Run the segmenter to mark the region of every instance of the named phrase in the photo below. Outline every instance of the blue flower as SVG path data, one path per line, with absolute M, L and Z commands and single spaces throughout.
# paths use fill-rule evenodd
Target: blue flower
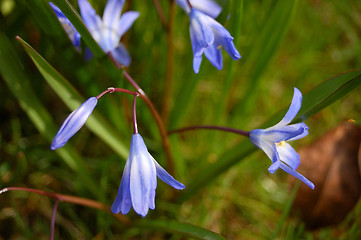
M 58 7 L 51 2 L 49 2 L 49 3 L 59 20 L 64 29 L 71 41 L 74 46 L 79 52 L 81 51 L 80 44 L 80 37 L 81 37 L 77 30 L 76 30 L 72 24 L 61 11 Z
M 58 132 L 53 140 L 51 147 L 52 150 L 54 150 L 61 147 L 65 145 L 68 140 L 83 126 L 88 118 L 91 114 L 97 104 L 97 100 L 98 101 L 96 97 L 91 97 L 78 108 L 69 115 L 63 123 Z
M 191 6 L 201 11 L 215 19 L 220 13 L 222 11 L 222 7 L 212 0 L 190 0 Z M 188 0 L 176 0 L 177 4 L 188 14 L 190 13 L 191 9 L 187 1 Z
M 308 186 L 314 190 L 314 184 L 298 172 L 296 170 L 300 163 L 300 159 L 299 155 L 286 141 L 296 140 L 304 137 L 308 135 L 308 127 L 304 122 L 288 125 L 295 117 L 300 110 L 302 99 L 302 93 L 296 88 L 294 88 L 294 95 L 289 110 L 281 121 L 274 126 L 264 129 L 258 129 L 250 131 L 250 141 L 259 148 L 265 152 L 268 157 L 272 160 L 272 164 L 268 169 L 270 173 L 274 173 L 279 168 L 303 181 Z
M 193 68 L 195 73 L 198 73 L 201 64 L 203 52 L 208 59 L 217 69 L 221 70 L 223 66 L 223 61 L 222 57 L 221 46 L 230 55 L 232 59 L 237 60 L 241 58 L 240 54 L 236 49 L 233 42 L 233 38 L 227 30 L 220 24 L 211 17 L 199 10 L 193 7 L 189 12 L 190 22 L 190 36 L 192 45 L 193 53 Z
M 80 10 L 84 23 L 94 38 L 105 53 L 111 52 L 115 59 L 121 64 L 125 66 L 129 66 L 131 59 L 128 52 L 123 44 L 119 42 L 124 33 L 131 27 L 133 23 L 138 17 L 139 13 L 135 11 L 131 11 L 127 12 L 120 16 L 125 0 L 108 0 L 104 12 L 102 19 L 97 15 L 95 11 L 87 0 L 78 0 Z
M 117 196 L 110 210 L 115 214 L 122 212 L 122 214 L 127 214 L 130 210 L 132 206 L 135 212 L 144 217 L 147 215 L 149 209 L 155 209 L 155 192 L 157 185 L 157 176 L 163 181 L 176 189 L 183 189 L 186 187 L 177 181 L 163 169 L 149 153 L 141 135 L 136 133 L 132 136 L 129 155 L 126 163 L 120 185 Z

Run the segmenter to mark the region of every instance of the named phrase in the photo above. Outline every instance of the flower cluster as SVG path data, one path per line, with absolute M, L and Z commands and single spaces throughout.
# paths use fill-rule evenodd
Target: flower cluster
M 63 123 L 55 137 L 51 146 L 52 151 L 65 145 L 68 140 L 83 126 L 93 111 L 100 97 L 107 93 L 118 91 L 134 94 L 133 122 L 135 127 L 131 142 L 129 154 L 125 167 L 118 192 L 117 196 L 111 208 L 112 212 L 116 214 L 120 212 L 127 214 L 131 207 L 140 215 L 144 217 L 147 215 L 149 209 L 155 209 L 155 192 L 157 185 L 157 176 L 163 181 L 176 189 L 181 190 L 186 187 L 176 180 L 163 169 L 149 153 L 141 135 L 138 133 L 135 115 L 135 101 L 139 94 L 123 89 L 110 88 L 98 96 L 90 98 L 68 116 Z
M 155 198 L 157 183 L 157 177 L 175 189 L 181 190 L 186 187 L 176 180 L 161 167 L 151 155 L 137 129 L 135 103 L 137 97 L 144 92 L 139 88 L 134 92 L 124 89 L 109 88 L 96 97 L 91 97 L 67 117 L 52 142 L 51 149 L 54 150 L 65 145 L 70 138 L 83 126 L 92 113 L 100 98 L 107 93 L 118 92 L 128 93 L 134 95 L 133 110 L 133 116 L 134 132 L 131 139 L 129 154 L 123 173 L 117 196 L 111 207 L 111 211 L 116 214 L 120 212 L 126 215 L 132 207 L 135 212 L 144 217 L 146 216 L 149 210 L 155 208 Z M 223 68 L 222 48 L 229 54 L 232 59 L 237 60 L 241 57 L 234 44 L 232 35 L 219 23 L 215 19 L 223 9 L 213 0 L 176 0 L 179 6 L 188 14 L 190 21 L 190 36 L 193 53 L 193 69 L 195 73 L 199 72 L 203 54 L 219 70 Z M 247 136 L 253 144 L 265 152 L 272 162 L 268 170 L 273 173 L 279 168 L 298 178 L 313 189 L 314 184 L 296 171 L 300 163 L 299 154 L 286 142 L 302 138 L 308 134 L 308 127 L 304 122 L 291 124 L 300 109 L 302 101 L 302 93 L 295 87 L 291 106 L 282 120 L 274 126 L 264 129 L 257 129 L 247 132 L 240 130 L 235 130 L 234 132 Z M 134 11 L 129 11 L 121 15 L 125 0 L 109 0 L 104 11 L 103 18 L 100 18 L 87 0 L 78 0 L 81 16 L 87 28 L 104 52 L 109 53 L 121 64 L 127 67 L 131 62 L 130 56 L 123 44 L 119 42 L 124 33 L 129 29 L 140 14 Z M 71 23 L 56 5 L 49 3 L 75 47 L 80 51 L 80 35 Z M 207 127 L 215 129 L 229 131 L 227 127 Z

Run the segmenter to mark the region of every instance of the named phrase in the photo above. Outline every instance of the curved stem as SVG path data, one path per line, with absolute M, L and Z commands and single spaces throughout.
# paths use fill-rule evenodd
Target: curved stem
M 36 189 L 20 187 L 10 187 L 0 190 L 0 194 L 4 193 L 8 191 L 23 191 L 35 193 L 41 195 L 42 195 L 56 199 L 59 201 L 67 202 L 84 206 L 109 212 L 111 212 L 111 211 L 110 207 L 97 201 L 89 199 L 77 197 L 69 195 L 65 195 L 56 193 L 48 192 Z M 130 224 L 130 220 L 125 216 L 120 214 L 116 214 L 115 217 L 123 223 L 123 224 L 128 225 Z
M 138 93 L 134 96 L 133 105 L 133 124 L 134 134 L 137 134 L 138 132 L 137 124 L 136 113 L 136 100 L 139 95 Z
M 96 97 L 98 100 L 106 94 L 108 93 L 119 92 L 127 93 L 132 95 L 136 95 L 139 93 L 125 89 L 119 88 L 109 87 L 109 88 L 101 93 L 97 96 Z
M 155 120 L 161 135 L 162 143 L 165 153 L 167 162 L 168 172 L 172 175 L 174 175 L 174 166 L 170 149 L 170 144 L 168 136 L 167 131 L 161 117 L 151 101 L 147 96 L 145 93 L 126 71 L 127 70 L 123 69 L 122 73 L 130 84 L 136 89 L 139 94 L 139 97 L 143 99 L 143 100 L 147 105 L 151 112 Z M 117 66 L 118 70 L 123 68 L 116 60 L 111 53 L 112 52 L 108 52 L 108 55 L 113 63 Z
M 186 131 L 196 130 L 203 129 L 217 130 L 229 132 L 249 137 L 249 132 L 237 129 L 227 127 L 208 125 L 199 125 L 195 126 L 191 126 L 183 128 L 173 130 L 168 132 L 169 135 L 174 133 L 178 133 Z
M 60 199 L 57 198 L 55 203 L 54 205 L 51 221 L 50 237 L 50 240 L 53 240 L 54 238 L 55 221 L 55 218 L 58 206 Z
M 153 0 L 153 2 L 155 6 L 158 16 L 163 26 L 167 31 L 168 29 L 168 25 L 164 15 L 164 13 L 161 6 L 159 2 L 159 0 Z

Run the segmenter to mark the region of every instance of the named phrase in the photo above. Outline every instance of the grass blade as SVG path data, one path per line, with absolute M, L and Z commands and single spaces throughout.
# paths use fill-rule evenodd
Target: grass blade
M 67 106 L 72 110 L 77 109 L 84 100 L 77 91 L 73 88 L 71 84 L 62 77 L 48 62 L 27 43 L 18 36 L 19 43 L 20 42 L 40 72 L 48 83 L 54 90 Z M 110 124 L 98 113 L 94 112 L 88 120 L 86 124 L 92 132 L 102 139 L 106 143 L 117 153 L 125 160 L 128 155 L 128 150 L 125 146 L 121 139 L 116 135 L 116 132 Z

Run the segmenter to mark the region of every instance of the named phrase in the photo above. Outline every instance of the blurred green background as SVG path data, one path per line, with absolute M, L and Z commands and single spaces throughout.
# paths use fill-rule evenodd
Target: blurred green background
M 172 93 L 166 103 L 170 115 L 166 120 L 168 130 L 192 125 L 213 124 L 248 130 L 258 127 L 290 104 L 295 86 L 305 94 L 333 76 L 361 68 L 361 2 L 332 0 L 270 0 L 218 1 L 224 8 L 217 20 L 229 30 L 243 59 L 235 62 L 223 51 L 224 67 L 220 72 L 204 58 L 198 76 L 192 70 L 193 57 L 189 35 L 189 17 L 177 6 L 170 12 L 170 1 L 160 1 L 166 17 L 174 13 L 172 44 L 173 55 L 169 56 L 168 34 L 159 20 L 153 1 L 127 1 L 125 9 L 140 11 L 140 17 L 122 39 L 132 57 L 132 64 L 127 70 L 147 94 L 160 112 L 164 111 L 164 91 Z M 74 48 L 45 0 L 0 0 L 1 53 L 0 101 L 0 187 L 21 186 L 93 199 L 110 206 L 117 193 L 127 154 L 117 152 L 102 139 L 85 127 L 68 142 L 68 146 L 62 153 L 50 151 L 50 140 L 67 115 L 77 107 L 69 108 L 45 80 L 15 37 L 19 36 L 28 43 L 66 79 L 84 99 L 98 94 L 109 86 L 133 89 L 109 62 L 106 56 L 95 58 L 88 62 Z M 170 136 L 175 168 L 175 178 L 186 185 L 188 193 L 174 193 L 170 187 L 160 181 L 157 188 L 156 207 L 144 220 L 132 211 L 127 215 L 132 225 L 126 225 L 106 212 L 61 202 L 57 213 L 55 239 L 188 239 L 187 234 L 150 224 L 154 220 L 187 223 L 218 233 L 228 239 L 361 239 L 361 205 L 357 205 L 341 224 L 313 231 L 307 229 L 299 217 L 288 213 L 287 206 L 292 200 L 286 174 L 280 171 L 272 175 L 266 171 L 271 162 L 261 150 L 240 160 L 235 158 L 230 165 L 217 169 L 204 186 L 200 183 L 193 185 L 211 164 L 222 161 L 224 154 L 242 144 L 243 137 L 232 134 L 200 130 Z M 50 231 L 50 221 L 54 200 L 43 196 L 21 192 L 9 192 L 0 196 L 0 239 L 47 239 Z M 294 143 L 295 150 L 307 145 L 335 126 L 348 119 L 361 120 L 361 97 L 359 86 L 336 102 L 306 120 L 310 130 L 309 136 Z M 101 99 L 96 109 L 120 140 L 120 148 L 128 149 L 132 132 L 131 111 L 131 96 L 111 94 Z M 159 132 L 152 116 L 144 101 L 138 100 L 137 107 L 139 131 L 155 159 L 167 169 Z M 101 16 L 106 0 L 92 0 L 91 4 Z M 28 116 L 38 111 L 46 111 L 41 116 L 50 116 L 42 123 Z M 166 89 L 166 72 L 172 67 L 171 88 Z M 28 105 L 18 101 L 24 92 L 29 94 Z M 4 69 L 6 58 L 12 63 Z M 68 1 L 77 9 L 77 1 Z M 77 162 L 72 168 L 69 158 Z

